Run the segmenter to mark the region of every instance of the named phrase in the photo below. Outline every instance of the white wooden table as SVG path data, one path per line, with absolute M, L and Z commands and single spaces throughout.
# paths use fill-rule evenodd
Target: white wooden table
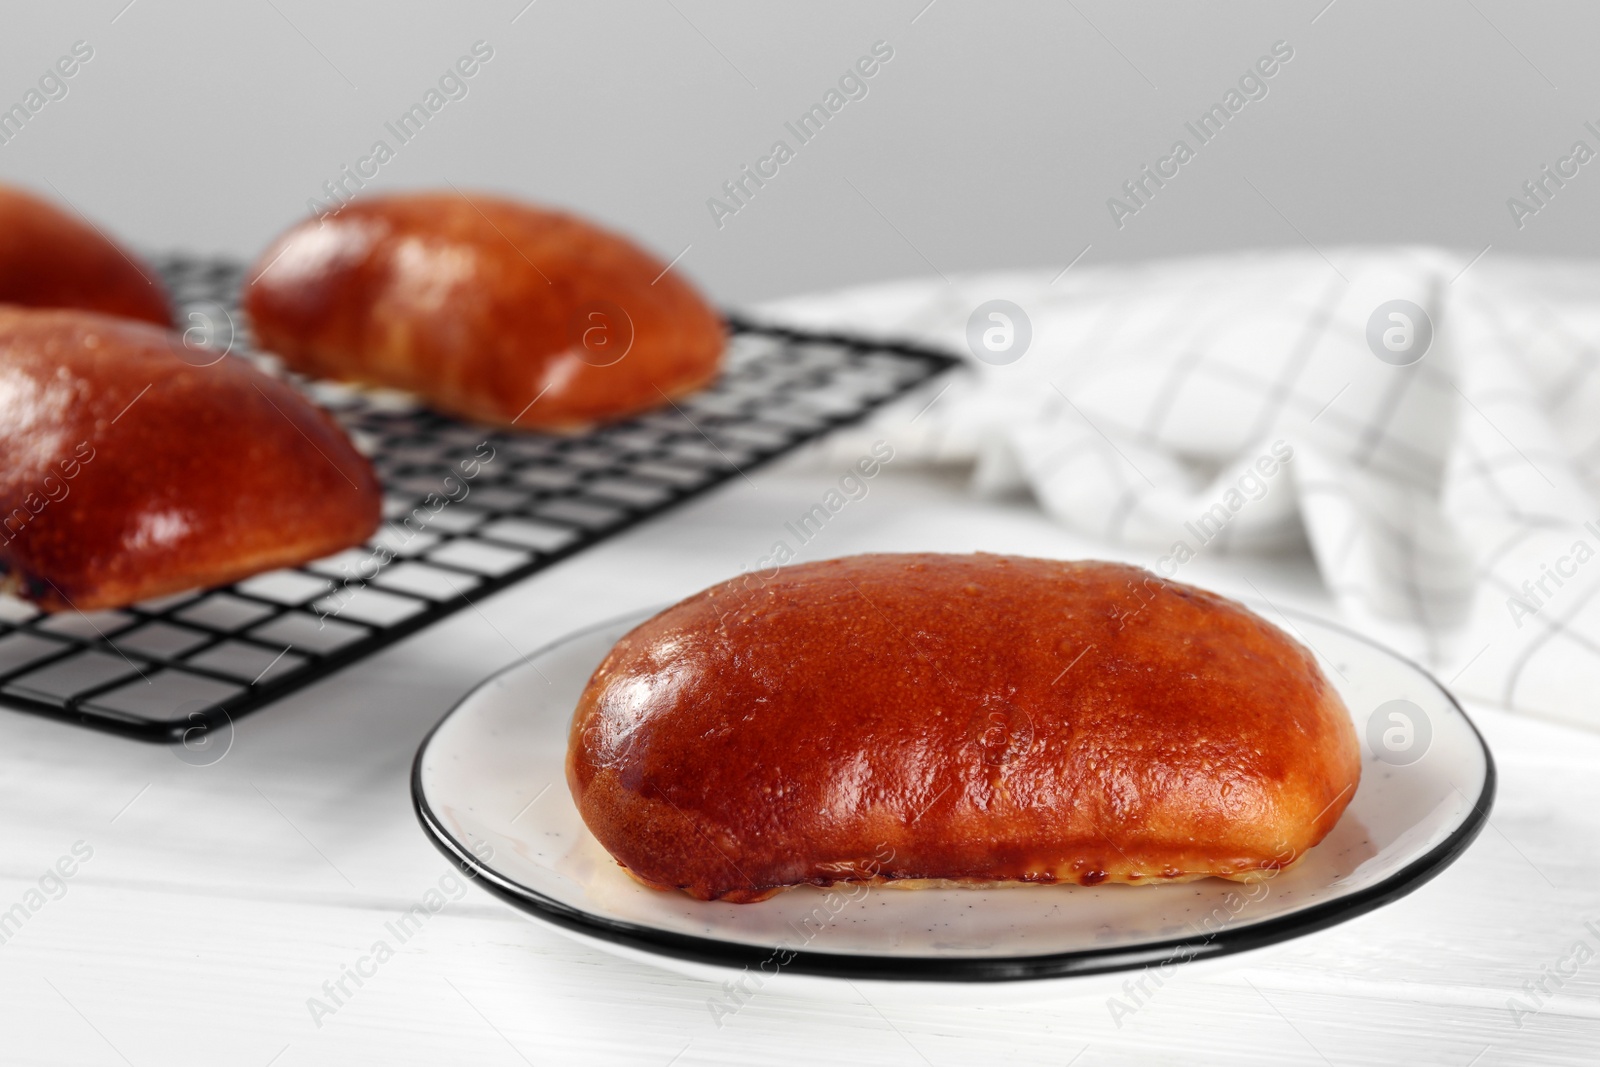
M 520 917 L 474 887 L 446 905 L 318 1026 L 307 1003 L 388 933 L 385 927 L 451 870 L 418 830 L 407 783 L 416 746 L 445 710 L 486 675 L 575 627 L 686 595 L 753 562 L 840 474 L 814 455 L 767 470 L 575 559 L 280 703 L 240 720 L 227 756 L 212 766 L 190 766 L 165 749 L 0 711 L 0 912 L 25 899 L 64 856 L 71 878 L 47 878 L 34 913 L 0 945 L 0 1063 L 64 1065 L 537 1064 L 968 1063 L 1467 1064 L 1600 1062 L 1600 737 L 1473 706 L 1499 763 L 1502 787 L 1490 827 L 1454 867 L 1404 901 L 1288 946 L 1272 958 L 1203 978 L 1180 974 L 1119 1027 L 1102 998 L 980 1008 L 831 1005 L 761 996 L 719 1028 L 705 1005 L 716 989 L 578 946 Z M 1026 502 L 975 501 L 955 480 L 891 468 L 807 546 L 806 559 L 867 550 L 997 550 L 1061 556 L 1122 555 L 1068 536 Z M 1328 610 L 1306 560 L 1250 563 L 1249 575 L 1272 600 Z M 1245 590 L 1239 563 L 1197 559 L 1184 578 L 1227 591 Z M 1538 1013 L 1517 1018 L 1507 1002 L 1541 979 L 1552 992 Z

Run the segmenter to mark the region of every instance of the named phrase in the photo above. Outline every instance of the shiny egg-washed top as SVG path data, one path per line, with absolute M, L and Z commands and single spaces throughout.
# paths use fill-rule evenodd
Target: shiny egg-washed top
M 141 320 L 164 326 L 172 324 L 168 297 L 155 271 L 88 223 L 49 202 L 12 187 L 0 186 L 0 304 L 40 308 L 74 308 Z
M 260 257 L 244 299 L 260 344 L 303 373 L 409 390 L 440 410 L 478 421 L 530 429 L 564 429 L 610 420 L 655 407 L 706 383 L 717 374 L 725 344 L 721 318 L 679 274 L 635 244 L 575 217 L 498 197 L 448 192 L 361 198 L 326 219 L 308 220 L 285 233 Z
M 110 608 L 197 587 L 224 584 L 257 572 L 313 560 L 362 542 L 377 528 L 382 494 L 373 470 L 332 418 L 289 386 L 258 371 L 243 359 L 188 347 L 179 335 L 139 322 L 86 312 L 0 308 L 0 558 L 6 588 L 51 610 Z
M 1305 647 L 1238 603 L 1125 565 L 987 555 L 886 554 L 851 557 L 742 576 L 676 604 L 625 635 L 595 672 L 576 709 L 568 760 L 569 785 L 588 828 L 630 873 L 652 887 L 681 889 L 701 899 L 758 900 L 790 885 L 855 880 L 1135 883 L 1215 875 L 1245 879 L 1291 864 L 1335 825 L 1359 782 L 1358 748 L 1349 714 Z

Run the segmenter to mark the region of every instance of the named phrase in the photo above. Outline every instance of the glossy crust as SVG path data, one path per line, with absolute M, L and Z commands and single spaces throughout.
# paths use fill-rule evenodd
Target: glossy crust
M 786 568 L 768 581 L 750 574 L 678 603 L 624 636 L 597 670 L 577 705 L 567 764 L 569 786 L 587 826 L 620 863 L 648 886 L 682 889 L 698 898 L 749 902 L 795 884 L 846 881 L 935 884 L 1151 882 L 1209 876 L 1249 879 L 1292 864 L 1334 826 L 1359 783 L 1359 751 L 1350 715 L 1305 648 L 1240 604 L 1126 565 L 986 555 L 865 555 Z
M 11 187 L 0 186 L 0 303 L 37 308 L 74 308 L 130 318 L 165 326 L 172 322 L 169 300 L 154 270 L 85 222 L 46 201 Z
M 185 348 L 176 335 L 149 325 L 88 313 L 0 308 L 0 556 L 7 590 L 53 610 L 90 610 L 122 605 L 194 587 L 226 583 L 260 571 L 300 563 L 362 542 L 378 526 L 381 497 L 373 470 L 331 418 L 291 389 L 232 356 L 203 368 L 188 361 L 212 358 Z
M 448 193 L 362 198 L 324 221 L 311 220 L 289 231 L 264 253 L 246 290 L 246 307 L 261 345 L 309 375 L 359 381 L 414 392 L 438 409 L 481 422 L 541 429 L 567 429 L 638 413 L 704 385 L 716 375 L 725 341 L 721 319 L 679 275 L 632 243 L 568 215 L 489 196 Z

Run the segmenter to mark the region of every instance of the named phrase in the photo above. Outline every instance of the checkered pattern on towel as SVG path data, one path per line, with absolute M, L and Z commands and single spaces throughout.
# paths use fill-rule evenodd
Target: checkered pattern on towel
M 916 337 L 964 352 L 967 318 L 984 301 L 1001 297 L 1022 306 L 1032 322 L 1033 342 L 1021 360 L 1003 367 L 977 363 L 928 408 L 887 411 L 871 432 L 893 434 L 898 461 L 975 461 L 980 485 L 1026 484 L 1049 513 L 1083 532 L 1149 549 L 1156 569 L 1182 579 L 1182 543 L 1194 551 L 1266 552 L 1306 541 L 1348 621 L 1425 662 L 1458 690 L 1478 698 L 1600 729 L 1600 263 L 1483 260 L 1428 248 L 1242 254 L 1051 273 L 994 274 L 942 282 L 905 282 L 787 301 L 765 309 L 773 319 Z M 1420 361 L 1404 368 L 1379 360 L 1367 344 L 1367 322 L 1380 304 L 1406 299 L 1426 309 L 1434 325 L 1433 345 Z M 1265 461 L 1277 443 L 1289 462 Z

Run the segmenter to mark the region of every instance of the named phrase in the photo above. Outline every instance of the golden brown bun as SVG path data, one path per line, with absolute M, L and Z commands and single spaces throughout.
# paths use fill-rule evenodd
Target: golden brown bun
M 589 830 L 633 876 L 653 887 L 682 889 L 698 898 L 749 902 L 788 886 L 857 880 L 943 884 L 1148 882 L 1208 876 L 1249 879 L 1291 864 L 1334 826 L 1359 783 L 1359 752 L 1350 715 L 1305 648 L 1238 603 L 1127 565 L 987 555 L 885 554 L 791 566 L 770 579 L 745 574 L 672 606 L 623 637 L 594 674 L 576 709 L 567 764 L 568 784 Z
M 45 308 L 75 308 L 146 321 L 165 327 L 172 324 L 169 300 L 154 271 L 90 225 L 39 198 L 10 187 L 0 186 L 0 304 Z
M 232 356 L 206 367 L 194 366 L 175 353 L 198 358 L 177 336 L 153 326 L 85 312 L 0 308 L 0 554 L 7 591 L 26 596 L 47 610 L 108 608 L 195 587 L 228 583 L 256 572 L 304 562 L 362 542 L 378 525 L 381 496 L 373 470 L 331 418 L 288 387 Z
M 274 242 L 251 272 L 245 303 L 261 345 L 307 375 L 365 382 L 414 392 L 440 410 L 481 422 L 560 430 L 647 411 L 708 382 L 717 372 L 725 340 L 720 318 L 685 281 L 632 243 L 571 216 L 489 196 L 442 193 L 367 198 L 350 204 L 330 219 L 302 223 Z

